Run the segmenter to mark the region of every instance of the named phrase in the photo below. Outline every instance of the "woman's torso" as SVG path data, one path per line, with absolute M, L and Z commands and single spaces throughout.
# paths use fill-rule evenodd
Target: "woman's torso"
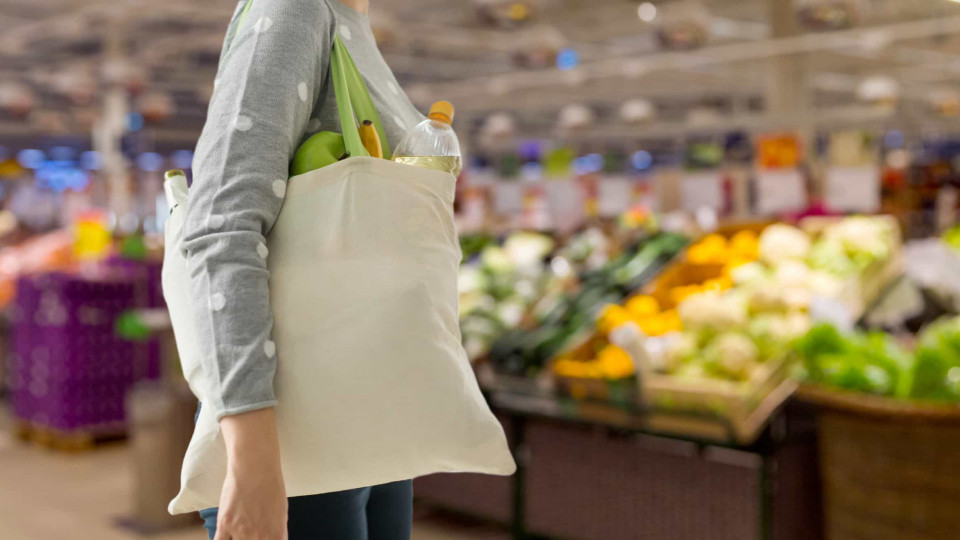
M 424 119 L 423 115 L 414 107 L 380 53 L 367 16 L 356 11 L 337 0 L 315 0 L 326 4 L 330 13 L 330 25 L 325 28 L 317 28 L 318 32 L 338 33 L 362 75 L 379 114 L 391 148 L 395 148 L 408 130 Z M 299 143 L 320 131 L 340 131 L 339 120 L 333 86 L 329 79 L 329 70 L 318 73 L 317 85 L 321 90 Z M 257 0 L 245 0 L 239 5 L 228 30 L 228 36 L 233 36 L 239 23 L 252 25 L 252 21 L 241 22 L 241 14 L 247 2 Z M 224 54 L 228 54 L 231 39 L 225 42 Z M 329 54 L 329 51 L 317 51 L 318 54 Z

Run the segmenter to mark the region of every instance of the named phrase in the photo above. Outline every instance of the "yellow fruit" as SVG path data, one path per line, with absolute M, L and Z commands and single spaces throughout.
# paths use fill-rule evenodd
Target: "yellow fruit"
M 690 285 L 686 286 L 679 286 L 670 290 L 670 296 L 671 300 L 675 305 L 682 303 L 685 299 L 694 294 L 700 292 L 700 287 L 697 285 Z
M 682 321 L 676 309 L 672 309 L 662 313 L 660 316 L 664 325 L 664 333 L 682 330 Z
M 711 247 L 716 250 L 723 250 L 727 249 L 728 245 L 727 239 L 723 236 L 719 234 L 714 233 L 706 236 L 700 241 L 700 244 Z
M 607 378 L 623 378 L 634 374 L 635 370 L 632 358 L 626 351 L 621 348 L 614 345 L 607 345 L 598 353 L 597 362 L 600 373 Z
M 633 314 L 622 306 L 614 304 L 608 304 L 601 312 L 597 320 L 597 329 L 602 334 L 607 334 L 617 327 L 633 319 Z
M 660 316 L 647 320 L 645 326 L 643 327 L 644 333 L 650 336 L 661 336 L 664 332 L 664 327 L 663 320 Z
M 738 255 L 751 259 L 756 259 L 758 254 L 759 244 L 759 240 L 756 234 L 752 231 L 740 231 L 733 236 L 730 242 L 730 249 Z
M 704 264 L 709 263 L 715 253 L 708 247 L 700 244 L 690 247 L 686 255 L 690 263 L 697 264 Z
M 635 315 L 640 316 L 647 316 L 656 314 L 660 311 L 660 307 L 656 299 L 647 295 L 639 295 L 631 298 L 626 302 L 626 308 Z
M 729 271 L 745 264 L 747 264 L 756 260 L 756 258 L 748 258 L 737 255 L 738 256 L 733 257 L 726 261 L 724 269 L 725 273 L 729 273 Z

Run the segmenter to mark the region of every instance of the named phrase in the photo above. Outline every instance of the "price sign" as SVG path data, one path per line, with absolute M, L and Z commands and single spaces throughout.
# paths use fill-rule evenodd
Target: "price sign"
M 872 212 L 879 211 L 881 205 L 880 194 L 880 172 L 876 167 L 868 166 L 866 167 L 832 167 L 827 170 L 825 195 L 827 206 L 832 209 L 841 211 Z
M 775 169 L 794 168 L 798 167 L 802 158 L 802 147 L 798 137 L 792 134 L 765 135 L 758 139 L 756 156 L 758 169 Z
M 557 228 L 564 231 L 574 229 L 584 220 L 584 192 L 582 188 L 575 180 L 550 180 L 543 183 L 544 188 L 552 219 Z
M 496 183 L 493 192 L 494 208 L 497 214 L 504 215 L 519 214 L 522 209 L 522 205 L 524 188 L 522 184 L 518 182 L 508 182 L 503 181 Z
M 718 171 L 687 174 L 681 180 L 681 188 L 682 208 L 691 212 L 695 212 L 702 208 L 707 208 L 715 210 L 719 210 L 723 208 L 722 176 Z
M 807 201 L 804 178 L 798 169 L 784 169 L 780 170 L 761 170 L 757 172 L 756 181 L 756 211 L 761 214 L 774 214 L 799 211 L 806 207 Z
M 600 216 L 616 216 L 627 210 L 630 206 L 633 195 L 634 182 L 627 178 L 617 177 L 605 178 L 600 181 L 598 185 L 598 208 Z

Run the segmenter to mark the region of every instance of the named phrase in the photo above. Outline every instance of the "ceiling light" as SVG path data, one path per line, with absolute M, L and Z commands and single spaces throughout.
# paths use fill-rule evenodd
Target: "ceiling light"
M 649 23 L 653 22 L 656 18 L 657 14 L 657 10 L 656 6 L 649 2 L 643 2 L 638 8 L 638 17 L 644 22 Z
M 881 75 L 869 77 L 865 79 L 858 85 L 856 93 L 859 98 L 864 101 L 878 103 L 889 103 L 894 102 L 900 97 L 900 87 L 897 81 L 890 77 Z
M 621 107 L 619 113 L 621 119 L 626 122 L 633 123 L 640 123 L 653 119 L 656 113 L 655 107 L 650 101 L 643 99 L 636 99 L 625 102 Z

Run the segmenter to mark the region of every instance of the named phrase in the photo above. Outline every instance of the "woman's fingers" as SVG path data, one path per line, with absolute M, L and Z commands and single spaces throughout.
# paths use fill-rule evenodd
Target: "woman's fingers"
M 231 536 L 226 527 L 224 527 L 218 523 L 215 535 L 213 540 L 232 540 Z

